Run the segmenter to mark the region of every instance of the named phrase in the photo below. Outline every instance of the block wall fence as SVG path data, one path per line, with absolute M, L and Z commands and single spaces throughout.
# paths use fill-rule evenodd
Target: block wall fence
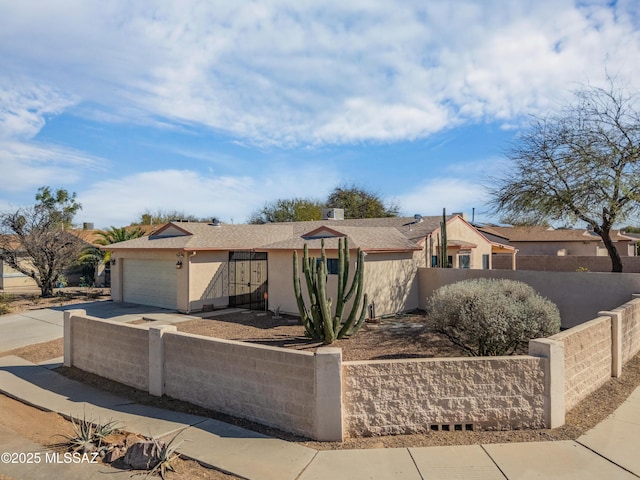
M 417 359 L 343 362 L 340 348 L 323 347 L 312 353 L 226 340 L 178 332 L 175 326 L 144 327 L 89 317 L 84 310 L 68 310 L 64 316 L 64 363 L 157 395 L 165 395 L 321 441 L 342 441 L 344 437 L 425 432 L 431 430 L 494 430 L 554 427 L 563 425 L 566 412 L 609 379 L 620 375 L 623 365 L 640 351 L 640 295 L 634 295 L 632 300 L 613 310 L 600 312 L 597 318 L 546 339 L 530 340 L 529 355 L 501 357 Z

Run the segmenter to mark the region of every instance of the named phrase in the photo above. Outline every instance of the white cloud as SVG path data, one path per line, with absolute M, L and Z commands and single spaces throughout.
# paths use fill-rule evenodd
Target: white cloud
M 50 84 L 87 104 L 97 104 L 99 117 L 142 122 L 169 121 L 204 125 L 253 143 L 287 145 L 373 141 L 396 141 L 418 138 L 462 122 L 501 120 L 510 125 L 518 115 L 543 110 L 554 104 L 577 81 L 601 82 L 605 65 L 637 81 L 639 64 L 629 61 L 640 53 L 638 12 L 634 2 L 576 2 L 564 0 L 513 2 L 479 0 L 475 1 L 410 3 L 363 0 L 356 2 L 267 1 L 256 2 L 107 2 L 71 0 L 42 2 L 4 2 L 0 7 L 0 50 L 4 69 L 36 78 L 46 77 Z M 36 112 L 33 119 L 23 111 L 11 126 L 14 131 L 38 129 L 42 116 Z
M 488 197 L 486 190 L 476 182 L 452 177 L 445 177 L 431 179 L 406 194 L 400 195 L 397 199 L 404 215 L 412 215 L 418 213 L 424 215 L 437 215 L 442 213 L 442 209 L 446 207 L 447 213 L 463 212 L 471 217 L 471 212 L 475 207 L 477 214 L 486 213 L 486 204 Z
M 78 192 L 78 199 L 83 207 L 76 220 L 80 222 L 92 222 L 99 228 L 126 225 L 137 220 L 144 211 L 179 211 L 202 218 L 216 217 L 226 222 L 244 223 L 252 212 L 261 207 L 267 201 L 279 198 L 306 197 L 322 197 L 336 182 L 336 177 L 327 174 L 317 167 L 290 169 L 280 169 L 276 166 L 269 172 L 259 177 L 206 175 L 190 170 L 167 170 L 144 172 L 122 178 L 100 181 L 83 192 Z

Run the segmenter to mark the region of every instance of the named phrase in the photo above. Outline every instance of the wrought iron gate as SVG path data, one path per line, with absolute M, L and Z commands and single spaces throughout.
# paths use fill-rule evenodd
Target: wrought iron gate
M 261 310 L 265 309 L 267 305 L 265 295 L 267 292 L 267 252 L 237 251 L 229 252 L 229 303 L 230 307 L 239 307 L 257 310 Z

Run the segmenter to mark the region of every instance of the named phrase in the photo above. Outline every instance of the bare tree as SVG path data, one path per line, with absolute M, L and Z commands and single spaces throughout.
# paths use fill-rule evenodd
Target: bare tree
M 53 197 L 48 187 L 42 187 L 36 197 L 39 202 L 35 206 L 0 215 L 0 227 L 2 231 L 0 238 L 0 257 L 12 268 L 32 278 L 41 290 L 42 296 L 51 296 L 61 273 L 76 260 L 87 243 L 78 236 L 69 232 L 68 228 L 75 212 L 82 207 L 75 200 L 75 194 L 71 196 L 64 190 L 58 190 Z
M 511 218 L 520 218 L 536 222 L 555 220 L 583 221 L 601 237 L 611 259 L 613 272 L 622 272 L 623 267 L 619 252 L 611 238 L 611 230 L 614 224 L 638 212 L 640 196 L 640 114 L 638 110 L 638 95 L 630 93 L 615 80 L 610 78 L 608 88 L 585 86 L 575 92 L 575 100 L 549 117 L 534 119 L 529 130 L 521 136 L 508 153 L 508 157 L 513 163 L 512 168 L 491 187 L 492 205 L 495 212 L 505 214 Z

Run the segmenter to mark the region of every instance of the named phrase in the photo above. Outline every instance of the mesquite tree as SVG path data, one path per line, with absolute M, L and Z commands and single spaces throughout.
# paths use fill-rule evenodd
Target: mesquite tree
M 51 296 L 60 274 L 76 260 L 87 243 L 68 231 L 75 213 L 82 207 L 75 200 L 75 194 L 69 195 L 67 191 L 59 189 L 53 195 L 49 187 L 41 187 L 36 196 L 38 202 L 35 206 L 0 215 L 0 257 L 12 268 L 32 278 L 41 290 L 42 296 Z
M 332 312 L 333 300 L 327 296 L 326 286 L 327 280 L 327 259 L 323 239 L 321 243 L 321 258 L 309 257 L 307 245 L 305 243 L 302 265 L 310 301 L 310 305 L 308 309 L 302 295 L 300 277 L 298 273 L 298 254 L 294 250 L 293 259 L 293 276 L 294 290 L 299 311 L 306 335 L 327 344 L 341 338 L 347 338 L 357 332 L 364 322 L 365 318 L 368 298 L 367 294 L 363 294 L 364 264 L 364 253 L 358 248 L 356 270 L 350 286 L 348 286 L 350 256 L 347 238 L 339 240 L 338 250 L 337 299 L 335 306 L 335 312 Z M 353 301 L 350 312 L 346 320 L 342 319 L 346 304 L 353 296 Z
M 548 117 L 534 120 L 529 130 L 523 133 L 508 154 L 512 164 L 503 177 L 496 179 L 491 189 L 494 212 L 536 223 L 551 220 L 567 221 L 583 221 L 601 237 L 611 259 L 612 272 L 622 272 L 623 267 L 619 252 L 611 238 L 611 230 L 614 224 L 637 213 L 640 205 L 640 96 L 626 92 L 611 78 L 608 89 L 588 86 L 574 92 L 576 101 Z

